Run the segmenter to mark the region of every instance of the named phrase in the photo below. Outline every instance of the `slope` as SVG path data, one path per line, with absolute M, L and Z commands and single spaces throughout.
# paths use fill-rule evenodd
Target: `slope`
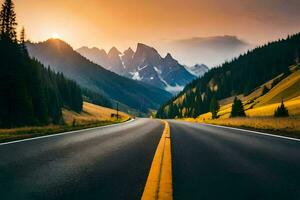
M 300 65 L 297 65 L 290 68 L 290 73 L 287 75 L 281 74 L 275 78 L 263 84 L 250 94 L 251 95 L 245 96 L 239 95 L 240 99 L 243 101 L 244 107 L 246 111 L 246 115 L 250 117 L 262 117 L 273 116 L 275 110 L 280 104 L 283 99 L 284 103 L 288 110 L 291 116 L 300 116 Z M 219 113 L 218 113 L 221 119 L 229 118 L 231 110 L 232 101 L 231 100 L 235 97 L 231 97 L 220 101 L 221 107 Z M 211 118 L 211 113 L 206 113 L 199 116 L 198 119 L 202 120 Z M 275 85 L 273 83 L 273 86 L 266 94 L 261 93 L 264 86 L 271 87 L 273 82 L 279 82 Z M 280 82 L 276 81 L 281 78 Z
M 208 112 L 211 99 L 215 96 L 219 100 L 238 95 L 247 96 L 255 91 L 259 86 L 283 73 L 285 74 L 289 72 L 289 67 L 299 61 L 300 49 L 300 33 L 299 33 L 292 36 L 272 42 L 248 52 L 234 59 L 230 62 L 225 62 L 222 66 L 212 69 L 201 78 L 198 79 L 187 85 L 183 91 L 179 95 L 163 105 L 158 111 L 157 116 L 162 118 L 189 117 L 195 117 L 201 114 Z M 272 97 L 267 101 L 272 101 Z
M 71 46 L 61 40 L 55 39 L 49 39 L 47 41 L 35 44 L 31 43 L 27 44 L 30 55 L 36 58 L 46 65 L 57 71 L 64 73 L 68 77 L 78 82 L 83 87 L 104 95 L 122 103 L 134 109 L 144 112 L 148 112 L 148 109 L 155 109 L 163 102 L 170 98 L 172 96 L 167 92 L 162 90 L 118 75 L 103 68 L 102 67 L 91 62 L 73 50 Z
M 189 68 L 183 66 L 169 54 L 164 57 L 161 56 L 156 49 L 147 45 L 138 42 L 136 52 L 129 48 L 122 53 L 115 47 L 111 48 L 107 54 L 103 49 L 83 47 L 75 50 L 85 57 L 109 70 L 114 72 L 120 75 L 152 85 L 173 93 L 177 93 L 182 90 L 184 86 L 197 77 L 203 75 L 207 69 L 206 67 L 199 64 L 190 69 L 198 74 L 196 76 L 188 70 Z

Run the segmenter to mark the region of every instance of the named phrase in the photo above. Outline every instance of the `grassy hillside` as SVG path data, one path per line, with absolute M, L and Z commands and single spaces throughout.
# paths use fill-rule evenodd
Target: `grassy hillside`
M 242 95 L 237 95 L 242 101 L 244 105 L 246 112 L 247 116 L 252 117 L 262 117 L 273 116 L 275 110 L 280 104 L 283 98 L 286 107 L 288 108 L 290 115 L 295 116 L 300 116 L 300 65 L 290 67 L 291 74 L 289 75 L 272 88 L 270 88 L 274 81 L 285 74 L 282 74 L 260 86 L 255 90 L 247 96 Z M 220 110 L 218 114 L 221 118 L 228 118 L 230 114 L 231 110 L 232 103 L 235 96 L 233 96 L 228 98 L 220 100 L 219 102 L 221 106 Z M 210 113 L 204 113 L 197 118 L 202 119 L 211 119 Z M 270 91 L 264 95 L 262 95 L 262 91 L 264 86 L 269 87 Z
M 90 103 L 84 102 L 83 107 L 83 111 L 80 113 L 72 112 L 74 111 L 64 109 L 63 112 L 63 116 L 64 120 L 67 125 L 72 125 L 75 119 L 76 126 L 77 125 L 81 125 L 95 123 L 103 121 L 116 121 L 116 119 L 115 118 L 111 118 L 111 114 L 116 114 L 116 110 L 95 105 Z M 130 117 L 129 115 L 122 112 L 119 112 L 120 117 L 119 121 L 125 121 L 129 119 Z
M 223 100 L 225 102 L 232 102 L 231 97 L 239 95 L 243 100 L 247 97 L 256 96 L 263 90 L 258 91 L 257 88 L 274 78 L 278 81 L 287 76 L 289 72 L 289 66 L 293 65 L 299 61 L 300 37 L 300 33 L 284 38 L 256 48 L 236 58 L 229 62 L 225 62 L 219 67 L 213 68 L 202 77 L 187 85 L 183 91 L 175 97 L 161 106 L 157 113 L 157 117 L 162 118 L 172 118 L 195 117 L 207 112 L 210 110 L 210 105 L 213 99 Z M 294 92 L 299 85 L 296 84 L 297 80 L 292 77 L 286 84 L 295 89 L 290 89 L 290 93 L 286 93 L 280 92 L 285 87 L 284 85 L 276 89 L 283 95 L 292 98 L 298 94 Z M 261 100 L 256 106 L 264 104 L 274 103 L 282 97 L 270 95 L 269 97 L 265 97 L 264 101 Z
M 229 118 L 232 104 L 231 103 L 234 97 L 227 98 L 220 101 L 221 107 L 218 113 L 220 119 L 212 120 L 210 112 L 201 115 L 195 119 L 189 118 L 185 120 L 196 122 L 204 122 L 218 125 L 222 125 L 238 127 L 255 128 L 253 129 L 267 130 L 279 134 L 286 134 L 298 137 L 300 137 L 300 67 L 299 65 L 290 68 L 291 74 L 284 78 L 268 92 L 262 96 L 262 89 L 264 86 L 271 87 L 272 83 L 277 79 L 285 76 L 282 74 L 260 86 L 257 89 L 247 96 L 239 95 L 239 97 L 243 102 L 247 117 L 245 118 Z M 280 105 L 282 99 L 284 99 L 284 104 L 289 111 L 290 117 L 288 118 L 275 118 L 273 117 L 275 109 Z
M 290 67 L 291 74 L 282 80 L 276 85 L 272 89 L 264 95 L 262 95 L 262 88 L 265 86 L 270 88 L 272 83 L 279 77 L 283 76 L 283 74 L 267 82 L 259 87 L 248 96 L 239 95 L 238 97 L 243 101 L 244 107 L 246 111 L 247 116 L 253 117 L 262 116 L 273 116 L 275 110 L 280 104 L 282 99 L 284 100 L 285 104 L 289 111 L 290 115 L 295 116 L 300 116 L 300 65 Z M 220 101 L 221 107 L 219 114 L 221 118 L 228 118 L 231 111 L 231 103 L 234 97 L 231 97 Z M 199 117 L 207 116 L 208 118 L 208 114 L 204 114 Z
M 26 127 L 10 129 L 0 129 L 0 142 L 10 141 L 20 139 L 22 139 L 39 136 L 63 132 L 87 128 L 112 124 L 127 121 L 131 117 L 124 113 L 120 112 L 120 117 L 118 121 L 116 118 L 111 118 L 111 114 L 116 113 L 116 111 L 112 109 L 99 106 L 90 103 L 84 102 L 83 106 L 83 110 L 81 113 L 77 113 L 70 110 L 63 109 L 63 117 L 66 125 L 54 125 L 31 127 Z

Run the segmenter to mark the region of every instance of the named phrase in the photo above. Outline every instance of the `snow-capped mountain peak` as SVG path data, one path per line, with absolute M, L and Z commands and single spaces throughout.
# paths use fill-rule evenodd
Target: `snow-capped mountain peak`
M 138 43 L 135 53 L 130 47 L 122 53 L 114 46 L 108 53 L 105 59 L 101 60 L 108 60 L 108 64 L 102 65 L 104 67 L 120 75 L 125 76 L 129 78 L 147 83 L 166 90 L 173 93 L 176 93 L 183 89 L 184 86 L 195 78 L 196 76 L 190 73 L 183 65 L 179 64 L 177 60 L 176 61 L 169 52 L 165 57 L 161 57 L 161 56 L 156 49 L 145 44 Z M 84 49 L 84 52 L 82 49 L 77 51 L 89 59 L 91 50 Z M 103 61 L 100 63 L 104 63 Z
M 192 74 L 198 77 L 200 77 L 204 75 L 209 69 L 206 65 L 202 64 L 197 64 L 193 66 L 185 66 L 186 69 Z

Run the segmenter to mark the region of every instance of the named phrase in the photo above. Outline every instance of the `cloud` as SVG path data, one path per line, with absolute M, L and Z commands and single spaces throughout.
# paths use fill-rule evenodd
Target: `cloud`
M 251 45 L 245 41 L 240 39 L 236 36 L 224 35 L 226 36 L 201 37 L 196 37 L 170 41 L 168 44 L 169 49 L 171 49 L 171 53 L 181 62 L 184 64 L 191 65 L 198 63 L 203 63 L 211 67 L 218 65 L 222 63 L 226 60 L 229 60 L 235 57 L 249 49 Z
M 184 47 L 196 48 L 200 48 L 204 46 L 207 48 L 215 49 L 218 48 L 223 48 L 221 49 L 227 48 L 225 49 L 229 48 L 234 49 L 246 46 L 248 45 L 248 43 L 244 41 L 239 39 L 236 36 L 232 36 L 227 35 L 223 36 L 205 37 L 197 37 L 179 40 L 175 40 L 172 42 L 175 46 L 176 45 Z

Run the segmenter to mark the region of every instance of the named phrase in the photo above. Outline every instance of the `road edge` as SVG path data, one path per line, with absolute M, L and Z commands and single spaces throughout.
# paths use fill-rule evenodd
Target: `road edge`
M 262 135 L 267 136 L 279 138 L 284 139 L 296 141 L 300 142 L 300 139 L 291 137 L 284 136 L 268 133 L 263 133 L 265 132 L 251 130 L 240 128 L 227 126 L 211 124 L 207 123 L 198 123 L 198 124 L 211 126 L 215 127 L 226 128 L 224 129 L 238 130 L 240 131 L 253 133 Z
M 60 136 L 69 134 L 76 133 L 84 131 L 88 131 L 91 130 L 104 128 L 116 126 L 123 125 L 131 122 L 135 120 L 136 119 L 132 118 L 128 120 L 127 121 L 114 124 L 107 125 L 95 127 L 82 129 L 78 130 L 71 131 L 58 133 L 51 134 L 42 136 L 38 136 L 24 139 L 16 140 L 8 142 L 0 143 L 0 146 L 8 145 L 11 144 L 24 142 L 29 141 L 41 139 L 47 138 Z

